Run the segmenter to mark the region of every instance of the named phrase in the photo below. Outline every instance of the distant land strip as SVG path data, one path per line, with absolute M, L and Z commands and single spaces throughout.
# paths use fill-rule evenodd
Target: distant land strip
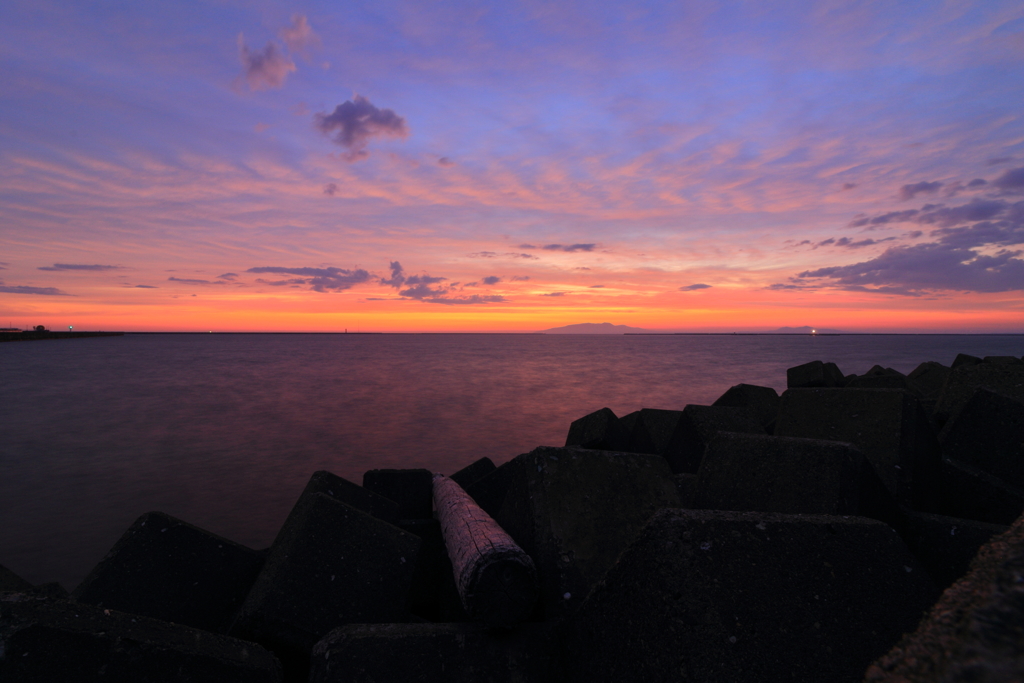
M 10 332 L 4 332 L 0 333 L 0 342 L 30 341 L 37 340 L 95 337 L 124 336 L 125 332 L 108 332 L 98 331 L 94 332 L 56 331 L 41 331 L 32 331 Z

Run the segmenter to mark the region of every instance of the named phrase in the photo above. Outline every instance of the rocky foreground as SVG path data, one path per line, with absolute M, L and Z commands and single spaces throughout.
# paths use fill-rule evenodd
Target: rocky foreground
M 1024 671 L 1024 359 L 960 356 L 949 367 L 929 361 L 907 375 L 877 366 L 861 376 L 845 376 L 834 364 L 817 361 L 789 369 L 787 392 L 743 384 L 730 388 L 711 406 L 688 405 L 682 410 L 644 409 L 619 418 L 606 408 L 572 422 L 565 447 L 539 447 L 496 468 L 486 457 L 449 476 L 532 558 L 539 595 L 531 593 L 526 620 L 506 629 L 470 620 L 432 503 L 432 474 L 426 470 L 370 470 L 360 486 L 324 471 L 314 473 L 270 549 L 254 551 L 157 511 L 141 516 L 70 596 L 59 585 L 32 586 L 0 566 L 0 681 L 311 681 L 589 682 L 594 681 L 1022 681 Z

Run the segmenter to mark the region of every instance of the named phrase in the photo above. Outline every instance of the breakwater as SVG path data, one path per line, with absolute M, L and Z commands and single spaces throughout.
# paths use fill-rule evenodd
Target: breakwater
M 1018 448 L 1024 415 L 1024 361 L 1013 357 L 960 358 L 949 367 L 926 362 L 907 375 L 879 366 L 860 376 L 845 376 L 835 365 L 817 361 L 790 369 L 783 396 L 767 387 L 737 384 L 709 405 L 617 415 L 605 408 L 572 422 L 565 446 L 536 448 L 498 467 L 482 458 L 450 476 L 534 559 L 541 592 L 527 621 L 497 631 L 469 620 L 459 598 L 441 531 L 431 509 L 431 473 L 426 470 L 370 470 L 359 485 L 326 472 L 315 472 L 269 550 L 255 551 L 161 513 L 148 513 L 136 522 L 72 595 L 4 580 L 22 591 L 0 597 L 0 636 L 6 644 L 0 671 L 14 680 L 60 679 L 59 658 L 33 659 L 37 635 L 90 643 L 89 658 L 113 670 L 147 661 L 189 668 L 196 680 L 501 680 L 856 680 L 917 625 L 945 587 L 962 579 L 979 547 L 1002 533 L 971 573 L 974 587 L 929 676 L 967 664 L 957 652 L 977 652 L 970 627 L 1007 592 L 1000 557 L 1020 551 L 1020 530 L 1005 532 L 1024 507 Z M 871 668 L 875 681 L 902 671 L 898 652 Z M 935 647 L 906 644 L 916 663 Z M 999 661 L 999 649 L 990 647 L 978 666 Z

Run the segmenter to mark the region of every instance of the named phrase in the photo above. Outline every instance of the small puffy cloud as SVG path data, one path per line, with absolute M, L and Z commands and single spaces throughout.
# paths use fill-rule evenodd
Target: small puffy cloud
M 407 277 L 404 284 L 411 285 L 417 285 L 421 284 L 426 285 L 442 282 L 448 279 L 444 277 L 436 277 L 426 274 L 422 275 L 415 275 Z
M 282 29 L 279 33 L 281 39 L 292 53 L 305 54 L 310 50 L 320 47 L 320 39 L 312 29 L 305 15 L 294 14 L 291 19 L 293 24 Z
M 304 267 L 295 268 L 281 267 L 255 267 L 245 271 L 252 273 L 288 274 L 302 276 L 298 279 L 289 279 L 273 282 L 277 287 L 285 284 L 308 285 L 313 291 L 322 292 L 347 290 L 356 285 L 368 282 L 371 278 L 370 274 L 361 268 L 352 270 L 333 267 L 322 268 Z
M 483 278 L 482 282 L 487 285 L 492 285 L 496 284 L 501 281 L 501 278 L 497 276 L 489 276 L 484 278 Z
M 592 288 L 603 288 L 606 286 L 604 285 L 593 285 L 589 287 Z
M 71 296 L 58 288 L 50 287 L 18 286 L 6 286 L 0 285 L 0 293 L 41 295 L 54 296 Z
M 334 196 L 337 192 L 339 188 L 337 184 L 332 182 L 327 184 L 323 187 L 323 193 L 330 196 Z
M 941 181 L 929 182 L 923 181 L 918 183 L 902 185 L 898 193 L 899 198 L 905 201 L 913 198 L 918 194 L 928 194 L 936 192 L 944 185 Z
M 122 266 L 104 265 L 65 264 L 57 263 L 50 267 L 40 267 L 37 269 L 44 271 L 106 271 L 122 269 Z
M 679 287 L 679 291 L 695 291 L 699 290 L 708 289 L 713 286 L 702 283 L 693 284 Z
M 844 183 L 841 189 L 844 191 L 850 190 L 856 188 L 858 184 L 852 183 Z
M 1024 167 L 1012 169 L 1005 172 L 996 179 L 992 181 L 992 185 L 1000 189 L 1012 191 L 1024 190 Z
M 597 244 L 591 243 L 581 244 L 576 244 L 567 245 L 557 244 L 548 244 L 543 246 L 542 249 L 552 251 L 575 252 L 581 251 L 588 252 L 592 251 Z M 524 246 L 521 248 L 530 248 L 525 246 Z
M 446 167 L 454 166 L 457 163 L 453 161 L 447 156 L 439 158 L 437 163 L 441 166 Z
M 380 284 L 390 286 L 397 288 L 401 287 L 405 282 L 404 270 L 399 261 L 389 262 L 391 272 L 391 277 L 388 279 L 381 278 L 379 282 Z
M 251 90 L 257 90 L 282 87 L 289 73 L 296 70 L 294 62 L 279 50 L 273 42 L 269 42 L 263 50 L 251 50 L 245 42 L 243 34 L 239 34 L 238 39 L 239 57 L 244 69 L 243 78 Z
M 314 125 L 319 131 L 328 136 L 337 144 L 349 150 L 347 158 L 351 161 L 367 156 L 365 148 L 371 138 L 382 136 L 403 138 L 409 135 L 405 120 L 390 109 L 381 109 L 375 106 L 366 98 L 357 94 L 354 98 L 339 105 L 330 114 L 318 113 L 314 116 Z

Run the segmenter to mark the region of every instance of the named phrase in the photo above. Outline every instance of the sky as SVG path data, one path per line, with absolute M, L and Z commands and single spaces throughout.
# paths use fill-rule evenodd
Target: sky
M 500 2 L 317 2 L 231 1 L 63 2 L 7 0 L 0 5 L 0 326 L 149 331 L 527 332 L 583 322 L 608 322 L 661 331 L 752 331 L 807 325 L 859 332 L 1024 332 L 1024 6 L 1017 0 L 902 2 L 634 2 L 504 0 Z

